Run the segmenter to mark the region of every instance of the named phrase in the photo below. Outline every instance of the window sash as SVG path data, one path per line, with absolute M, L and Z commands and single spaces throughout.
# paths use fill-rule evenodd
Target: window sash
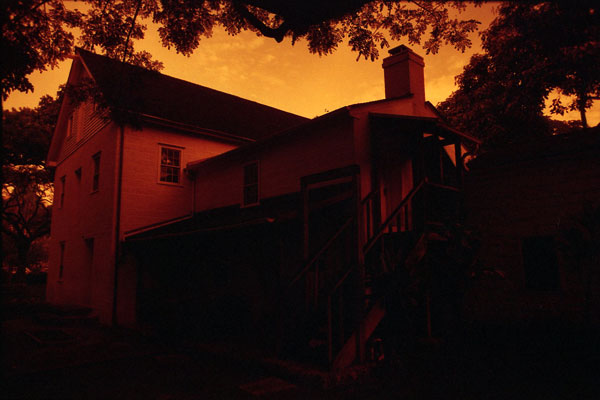
M 94 192 L 99 190 L 99 186 L 100 164 L 100 154 L 98 153 L 92 157 L 93 159 L 93 166 L 92 187 L 92 191 Z
M 161 147 L 160 164 L 160 172 L 159 179 L 161 182 L 172 183 L 180 183 L 181 164 L 181 150 L 167 147 Z

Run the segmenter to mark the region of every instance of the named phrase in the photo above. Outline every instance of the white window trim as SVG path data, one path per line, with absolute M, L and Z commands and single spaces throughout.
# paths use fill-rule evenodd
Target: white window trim
M 260 164 L 259 160 L 253 160 L 242 165 L 242 193 L 241 206 L 242 208 L 255 206 L 260 205 L 261 196 L 260 193 L 261 184 L 260 173 L 261 167 L 260 169 Z M 245 170 L 246 166 L 252 165 L 256 163 L 257 169 L 257 180 L 256 184 L 257 188 L 257 201 L 253 203 L 245 203 L 245 195 L 246 187 L 251 185 L 246 185 L 245 180 Z
M 174 145 L 162 143 L 158 143 L 157 170 L 157 184 L 165 185 L 170 186 L 183 186 L 183 156 L 185 147 Z M 162 152 L 163 147 L 164 148 L 180 151 L 180 155 L 179 176 L 179 182 L 167 182 L 161 180 Z

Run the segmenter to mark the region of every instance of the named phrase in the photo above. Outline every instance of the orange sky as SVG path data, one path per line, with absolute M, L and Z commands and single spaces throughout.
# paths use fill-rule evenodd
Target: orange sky
M 188 57 L 177 54 L 175 50 L 162 47 L 156 30 L 149 24 L 145 40 L 136 43 L 136 50 L 147 50 L 158 60 L 162 61 L 165 67 L 162 73 L 249 99 L 310 118 L 349 104 L 384 98 L 383 74 L 381 63 L 388 51 L 381 51 L 380 59 L 373 62 L 362 59 L 356 62 L 356 56 L 347 45 L 342 45 L 333 54 L 321 57 L 309 53 L 305 42 L 301 41 L 292 46 L 288 38 L 281 43 L 247 32 L 232 37 L 219 28 L 210 39 L 203 38 L 192 56 Z M 450 46 L 443 46 L 437 55 L 426 55 L 424 50 L 418 46 L 410 46 L 425 58 L 425 72 L 426 98 L 435 105 L 449 96 L 455 88 L 454 77 L 460 73 L 472 54 L 480 51 L 478 32 L 470 36 L 474 46 L 463 54 Z M 4 108 L 36 106 L 41 95 L 48 94 L 55 95 L 58 85 L 66 81 L 71 62 L 67 60 L 56 69 L 42 73 L 34 73 L 31 78 L 36 92 L 26 94 L 14 91 L 4 104 Z M 484 30 L 494 17 L 494 4 L 485 4 L 481 7 L 470 7 L 463 15 L 467 18 L 474 18 L 482 22 L 480 30 Z M 600 107 L 597 103 L 589 112 L 588 119 L 592 126 L 600 122 Z M 577 113 L 564 117 L 568 119 L 578 119 Z M 391 42 L 392 48 L 403 42 Z

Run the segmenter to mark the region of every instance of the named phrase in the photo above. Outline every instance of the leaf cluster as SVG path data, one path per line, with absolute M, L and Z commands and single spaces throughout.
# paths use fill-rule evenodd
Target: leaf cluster
M 572 7 L 562 2 L 550 3 L 505 3 L 500 7 L 498 16 L 486 31 L 481 34 L 484 53 L 474 55 L 462 73 L 455 78 L 459 89 L 437 107 L 455 127 L 484 140 L 484 149 L 503 144 L 555 133 L 563 128 L 543 115 L 546 102 L 554 89 L 575 99 L 569 108 L 579 110 L 582 116 L 581 126 L 586 127 L 585 109 L 591 107 L 591 99 L 599 94 L 600 71 L 597 67 L 600 61 L 600 46 L 598 46 L 600 8 L 593 2 L 583 2 L 582 7 Z M 562 113 L 568 108 L 561 103 L 560 98 L 554 100 L 550 112 Z
M 0 65 L 0 72 L 2 91 L 2 99 L 6 99 L 11 91 L 16 90 L 25 92 L 32 91 L 33 87 L 27 76 L 35 71 L 44 71 L 49 67 L 53 68 L 70 54 L 74 41 L 73 33 L 69 29 L 80 25 L 82 17 L 80 12 L 66 9 L 62 0 L 4 0 L 0 15 L 0 22 L 2 29 L 2 61 Z
M 73 53 L 73 47 L 76 43 L 74 33 L 79 33 L 78 45 L 88 50 L 101 52 L 107 56 L 159 71 L 164 65 L 152 59 L 150 53 L 133 51 L 133 42 L 143 38 L 146 28 L 144 21 L 151 19 L 159 25 L 158 31 L 163 45 L 186 55 L 192 54 L 203 37 L 209 38 L 216 26 L 222 27 L 232 36 L 244 31 L 251 31 L 279 42 L 288 37 L 292 43 L 305 39 L 310 53 L 322 55 L 331 53 L 345 41 L 358 56 L 373 60 L 379 58 L 379 49 L 389 47 L 388 39 L 407 40 L 409 44 L 422 45 L 428 53 L 436 53 L 444 43 L 463 51 L 472 44 L 467 35 L 477 29 L 478 21 L 457 19 L 450 16 L 449 8 L 465 9 L 464 2 L 416 0 L 409 2 L 382 0 L 305 0 L 297 2 L 274 0 L 83 0 L 84 6 L 80 12 L 73 6 L 65 7 L 65 0 L 7 0 L 1 16 L 3 55 L 5 60 L 2 64 L 2 95 L 5 100 L 12 90 L 29 91 L 34 89 L 27 77 L 32 71 L 53 67 Z
M 44 165 L 51 139 L 58 116 L 62 94 L 62 89 L 55 99 L 48 95 L 42 97 L 37 107 L 33 109 L 27 108 L 4 110 L 2 118 L 3 132 L 3 160 L 4 164 L 21 165 Z
M 399 40 L 406 39 L 411 44 L 422 44 L 428 53 L 437 53 L 441 44 L 450 44 L 463 51 L 472 44 L 467 35 L 477 29 L 478 22 L 474 20 L 461 20 L 450 16 L 448 9 L 452 6 L 460 11 L 466 6 L 462 2 L 426 1 L 401 2 L 397 1 L 347 1 L 337 0 L 326 2 L 311 0 L 290 3 L 265 0 L 227 0 L 198 2 L 193 0 L 161 0 L 159 9 L 154 15 L 154 21 L 160 24 L 159 32 L 164 45 L 168 47 L 173 46 L 179 52 L 189 55 L 198 47 L 201 37 L 210 37 L 215 26 L 223 26 L 229 34 L 235 35 L 245 29 L 280 42 L 285 38 L 290 38 L 293 43 L 305 38 L 310 52 L 321 55 L 330 54 L 345 41 L 358 56 L 373 60 L 379 58 L 379 49 L 389 46 L 388 39 Z
M 50 232 L 50 218 L 53 190 L 48 171 L 43 167 L 32 165 L 4 165 L 2 171 L 5 179 L 2 188 L 2 204 L 1 208 L 2 220 L 2 232 L 14 239 L 16 243 L 23 242 L 30 243 Z

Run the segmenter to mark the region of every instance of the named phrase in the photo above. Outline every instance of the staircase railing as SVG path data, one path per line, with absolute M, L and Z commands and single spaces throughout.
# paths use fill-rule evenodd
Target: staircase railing
M 305 275 L 306 275 L 311 268 L 317 265 L 317 262 L 322 255 L 331 247 L 342 234 L 345 230 L 352 226 L 352 222 L 354 221 L 354 217 L 349 217 L 332 236 L 331 238 L 327 240 L 315 254 L 305 263 L 303 268 L 298 272 L 290 282 L 289 287 L 294 285 Z M 317 272 L 318 275 L 318 269 Z
M 342 348 L 346 340 L 346 336 L 345 323 L 344 319 L 345 315 L 343 312 L 344 302 L 343 291 L 339 289 L 342 288 L 353 271 L 355 266 L 352 264 L 336 283 L 330 291 L 327 297 L 327 329 L 328 351 L 328 360 L 329 366 L 333 365 L 335 350 L 338 350 Z M 333 303 L 334 299 L 337 299 L 337 323 L 334 327 L 334 318 Z M 337 334 L 337 343 L 334 343 L 334 329 Z
M 401 222 L 400 218 L 404 215 L 400 213 L 403 212 L 404 214 L 405 221 L 408 221 L 409 205 L 412 200 L 419 191 L 427 184 L 427 180 L 423 180 L 410 191 L 383 222 L 372 235 L 367 236 L 367 239 L 363 249 L 364 254 L 368 253 L 377 241 L 391 226 L 392 222 L 396 222 L 397 226 L 401 226 Z

